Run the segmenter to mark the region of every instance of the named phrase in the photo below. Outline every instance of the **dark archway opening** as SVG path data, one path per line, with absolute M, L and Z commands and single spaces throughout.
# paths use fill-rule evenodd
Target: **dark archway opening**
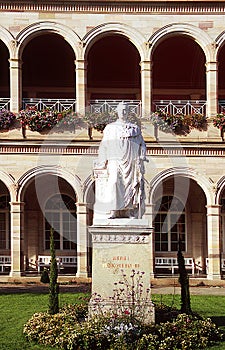
M 22 58 L 23 62 L 22 70 L 23 86 L 23 97 L 52 98 L 75 98 L 75 66 L 74 64 L 75 56 L 73 51 L 69 44 L 60 36 L 56 34 L 44 34 L 32 39 L 27 45 L 24 50 Z
M 127 39 L 118 35 L 111 35 L 98 40 L 91 48 L 88 54 L 87 61 L 88 59 L 88 74 L 87 78 L 88 96 L 91 99 L 140 99 L 140 83 L 141 79 L 140 74 L 140 57 L 138 52 L 134 45 Z
M 206 91 L 205 56 L 200 46 L 192 39 L 185 36 L 173 36 L 162 41 L 156 48 L 153 54 L 153 100 L 201 100 L 206 98 Z

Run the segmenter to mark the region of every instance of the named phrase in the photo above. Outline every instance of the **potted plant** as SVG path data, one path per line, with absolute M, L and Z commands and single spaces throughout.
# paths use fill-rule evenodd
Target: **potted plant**
M 99 113 L 95 112 L 93 113 L 89 112 L 84 115 L 83 119 L 88 125 L 89 131 L 88 129 L 89 138 L 92 139 L 92 129 L 94 129 L 102 133 L 106 125 L 117 120 L 118 117 L 116 112 L 112 112 L 108 113 L 109 112 L 103 112 Z
M 185 136 L 190 133 L 193 128 L 197 129 L 201 131 L 206 130 L 207 124 L 207 119 L 204 115 L 196 113 L 191 114 L 187 115 L 183 114 L 179 114 L 173 115 L 166 112 L 160 111 L 156 111 L 158 112 L 154 112 L 150 117 L 150 120 L 156 128 L 167 133 L 173 133 L 176 135 L 185 135 Z
M 70 131 L 75 132 L 75 131 L 78 127 L 79 129 L 85 126 L 86 123 L 85 123 L 83 118 L 82 115 L 76 112 L 74 112 L 70 110 L 66 110 L 58 113 L 56 126 L 59 130 L 60 131 Z
M 225 113 L 223 112 L 222 112 L 218 114 L 217 115 L 213 120 L 213 125 L 219 129 L 220 129 L 221 136 L 223 141 L 224 141 L 224 137 L 225 123 Z
M 51 129 L 56 125 L 57 121 L 58 112 L 47 108 L 40 111 L 38 111 L 36 107 L 27 107 L 27 108 L 20 111 L 18 117 L 20 121 L 22 127 L 23 133 L 24 138 L 25 136 L 25 130 L 27 126 L 31 131 L 39 131 L 37 132 L 47 131 Z
M 5 109 L 1 109 L 0 112 L 0 130 L 5 131 L 9 130 L 9 129 L 14 123 L 16 119 L 16 118 L 15 114 Z

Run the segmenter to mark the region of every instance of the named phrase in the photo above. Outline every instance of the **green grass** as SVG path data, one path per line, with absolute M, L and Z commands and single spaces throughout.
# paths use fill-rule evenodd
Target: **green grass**
M 36 312 L 47 311 L 48 307 L 48 294 L 28 294 L 4 294 L 0 295 L 0 350 L 47 350 L 54 349 L 51 347 L 46 347 L 34 344 L 31 344 L 26 341 L 22 333 L 23 326 L 30 317 Z M 62 293 L 60 296 L 60 304 L 61 306 L 66 303 L 75 303 L 82 294 Z
M 26 341 L 22 334 L 23 326 L 30 317 L 36 312 L 47 311 L 48 305 L 48 294 L 31 294 L 26 293 L 22 294 L 4 294 L 0 295 L 0 350 L 52 350 L 52 347 L 46 347 L 35 344 L 31 344 Z M 225 329 L 225 296 L 210 296 L 191 296 L 191 302 L 192 310 L 205 317 L 211 317 L 217 325 Z M 162 302 L 170 306 L 173 305 L 179 308 L 180 304 L 180 295 L 171 296 L 173 295 L 153 295 L 152 298 L 154 302 Z M 85 294 L 71 293 L 60 293 L 60 304 L 61 306 L 66 303 L 74 303 Z M 225 350 L 225 342 L 210 348 L 212 350 Z

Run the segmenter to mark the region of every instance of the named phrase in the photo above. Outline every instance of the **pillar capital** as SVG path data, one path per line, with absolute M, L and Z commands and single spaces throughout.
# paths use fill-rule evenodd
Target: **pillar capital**
M 86 214 L 87 212 L 87 203 L 76 202 L 78 203 L 76 203 L 77 209 L 77 213 L 82 214 Z
M 150 71 L 152 68 L 152 61 L 148 60 L 142 60 L 144 61 L 140 61 L 140 62 L 141 71 L 145 71 L 143 70 Z
M 8 60 L 10 64 L 10 68 L 14 68 L 21 69 L 23 62 L 21 59 L 17 58 L 11 58 Z
M 85 70 L 87 69 L 88 62 L 86 60 L 82 59 L 78 59 L 74 61 L 76 69 L 80 69 Z
M 20 213 L 18 212 L 23 212 L 25 203 L 23 202 L 10 202 L 11 212 L 16 212 Z
M 206 72 L 213 71 L 217 71 L 218 69 L 218 62 L 216 61 L 208 61 L 210 62 L 206 62 L 205 67 L 206 65 Z
M 220 215 L 220 211 L 221 205 L 215 204 L 217 205 L 206 205 L 207 211 L 207 216 L 211 215 L 215 216 L 219 216 Z

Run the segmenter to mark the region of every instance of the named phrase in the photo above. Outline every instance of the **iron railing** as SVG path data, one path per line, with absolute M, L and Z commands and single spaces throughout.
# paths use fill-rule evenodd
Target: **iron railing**
M 193 114 L 194 113 L 199 114 L 206 115 L 206 101 L 204 100 L 155 100 L 157 101 L 153 101 L 154 111 L 160 111 L 174 115 L 182 114 L 187 115 Z
M 218 103 L 219 109 L 218 107 L 218 112 L 221 113 L 225 113 L 225 100 L 219 100 Z
M 58 98 L 60 99 L 33 98 L 24 98 L 22 101 L 22 108 L 24 109 L 28 107 L 35 107 L 39 110 L 42 110 L 48 108 L 56 111 L 61 112 L 65 110 L 71 110 L 75 112 L 76 110 L 76 100 L 74 99 L 64 99 Z
M 90 100 L 89 107 L 91 113 L 97 113 L 112 112 L 116 111 L 116 109 L 119 103 L 123 102 L 127 107 L 127 112 L 135 114 L 133 115 L 140 116 L 141 114 L 141 101 L 139 100 L 106 100 L 100 99 L 98 100 Z
M 10 98 L 0 98 L 0 107 L 1 111 L 3 109 L 10 110 Z

